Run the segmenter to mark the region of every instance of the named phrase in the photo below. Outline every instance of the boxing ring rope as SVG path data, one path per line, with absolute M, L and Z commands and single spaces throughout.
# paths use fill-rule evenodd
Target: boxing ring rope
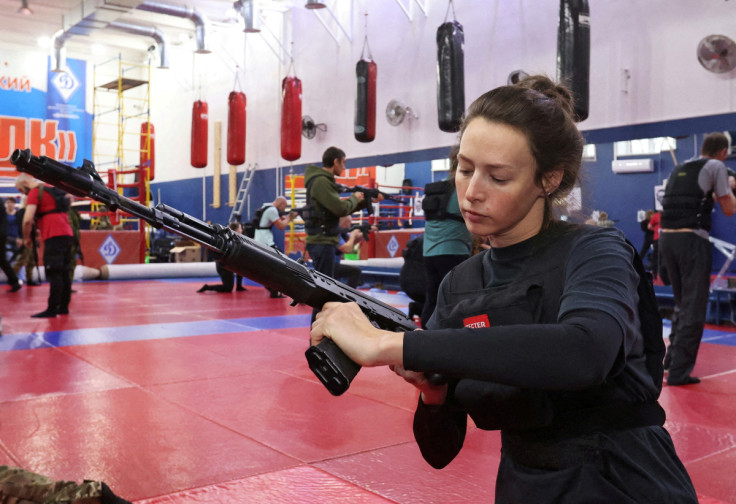
M 728 288 L 727 280 L 723 278 L 723 276 L 730 266 L 736 254 L 736 245 L 724 241 L 713 237 L 709 237 L 709 240 L 714 246 L 717 249 L 726 256 L 726 260 L 716 276 L 710 284 L 710 290 L 712 293 L 714 289 L 724 289 Z

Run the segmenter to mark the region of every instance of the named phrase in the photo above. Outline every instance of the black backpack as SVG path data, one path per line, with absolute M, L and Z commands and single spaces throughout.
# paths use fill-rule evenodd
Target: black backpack
M 637 290 L 639 297 L 638 311 L 642 330 L 647 369 L 652 377 L 658 389 L 661 390 L 664 372 L 663 364 L 666 348 L 662 337 L 663 325 L 653 285 L 651 274 L 645 269 L 641 258 L 633 245 L 626 240 L 634 251 L 634 258 L 633 263 L 636 270 L 639 274 L 640 279 Z
M 37 212 L 36 214 L 39 218 L 50 213 L 68 213 L 71 206 L 71 202 L 66 192 L 55 187 L 41 185 L 39 186 L 38 201 L 38 206 L 39 210 L 44 192 L 44 191 L 51 195 L 55 202 L 55 209 L 45 212 Z
M 422 203 L 422 208 L 425 214 L 425 221 L 452 219 L 463 222 L 463 218 L 458 215 L 447 213 L 447 206 L 451 196 L 454 191 L 454 186 L 450 180 L 442 180 L 444 181 L 433 182 L 425 185 L 425 194 Z
M 426 295 L 426 284 L 423 257 L 423 234 L 408 241 L 406 247 L 402 252 L 404 263 L 400 271 L 399 277 L 400 289 L 416 302 L 424 303 Z
M 256 211 L 254 217 L 243 225 L 243 234 L 250 238 L 254 238 L 256 229 L 270 229 L 271 226 L 260 226 L 260 224 L 263 214 L 267 209 L 272 207 L 274 205 L 268 204 L 270 205 L 263 206 Z

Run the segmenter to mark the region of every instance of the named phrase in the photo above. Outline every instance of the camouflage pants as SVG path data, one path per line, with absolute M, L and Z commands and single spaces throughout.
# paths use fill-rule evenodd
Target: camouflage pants
M 115 496 L 103 482 L 86 480 L 81 484 L 71 481 L 56 481 L 41 475 L 16 467 L 0 466 L 0 504 L 69 504 L 124 503 L 128 502 Z
M 21 268 L 25 266 L 26 278 L 26 282 L 31 282 L 33 278 L 33 269 L 37 266 L 34 251 L 33 249 L 26 247 L 22 247 L 13 264 L 13 269 L 16 275 L 18 274 Z

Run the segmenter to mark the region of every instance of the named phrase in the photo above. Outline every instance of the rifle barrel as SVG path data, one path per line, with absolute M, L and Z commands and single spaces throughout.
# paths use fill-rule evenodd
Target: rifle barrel
M 87 197 L 103 203 L 112 211 L 119 209 L 143 220 L 157 228 L 162 228 L 198 242 L 216 252 L 223 252 L 222 240 L 218 238 L 216 230 L 207 224 L 191 216 L 187 219 L 182 219 L 183 213 L 164 205 L 160 208 L 154 209 L 119 194 L 105 185 L 95 170 L 93 164 L 86 160 L 83 168 L 75 168 L 64 164 L 45 156 L 34 156 L 29 149 L 16 149 L 12 154 L 10 160 L 20 172 L 27 173 L 42 181 L 53 185 L 69 193 L 79 197 Z

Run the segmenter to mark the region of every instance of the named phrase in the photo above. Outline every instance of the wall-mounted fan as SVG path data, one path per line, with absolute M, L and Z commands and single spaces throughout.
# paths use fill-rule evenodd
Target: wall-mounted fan
M 736 43 L 728 37 L 723 35 L 709 35 L 700 41 L 697 50 L 697 54 L 698 60 L 704 68 L 711 72 L 718 73 L 726 73 L 736 68 Z
M 302 119 L 302 134 L 305 138 L 310 139 L 314 138 L 316 136 L 317 130 L 322 131 L 327 131 L 327 125 L 323 123 L 316 123 L 310 116 L 306 115 Z
M 386 118 L 390 125 L 397 126 L 403 122 L 407 116 L 414 119 L 418 118 L 417 114 L 408 106 L 399 100 L 393 99 L 388 103 L 386 110 Z
M 515 70 L 510 73 L 507 79 L 507 85 L 513 85 L 517 83 L 525 78 L 529 76 L 529 74 L 522 70 Z

